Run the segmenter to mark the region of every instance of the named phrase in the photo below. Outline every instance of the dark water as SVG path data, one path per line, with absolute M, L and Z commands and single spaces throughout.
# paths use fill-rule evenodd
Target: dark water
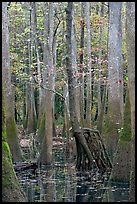
M 108 185 L 108 174 L 101 175 L 96 169 L 89 171 L 76 171 L 75 166 L 75 161 L 71 158 L 65 158 L 65 149 L 61 147 L 58 147 L 53 150 L 54 166 L 43 166 L 40 168 L 36 169 L 35 173 L 30 170 L 32 169 L 26 171 L 20 172 L 19 171 L 17 175 L 22 186 L 28 198 L 28 202 L 128 202 L 129 192 L 129 188 L 128 184 L 120 183 L 112 183 Z

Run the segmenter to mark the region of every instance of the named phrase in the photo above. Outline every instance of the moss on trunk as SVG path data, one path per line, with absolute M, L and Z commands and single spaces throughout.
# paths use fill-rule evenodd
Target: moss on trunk
M 38 139 L 41 144 L 42 142 L 44 137 L 45 131 L 45 114 L 44 112 L 41 118 L 41 119 L 38 130 Z
M 123 129 L 121 129 L 120 136 L 120 140 L 125 141 L 131 141 L 131 107 L 130 105 L 129 94 L 127 90 L 126 100 L 124 112 L 124 116 L 123 121 L 124 119 L 123 124 Z
M 120 125 L 118 125 L 108 117 L 107 116 L 103 129 L 103 140 L 105 144 L 107 151 L 112 161 L 113 161 L 113 157 L 116 150 L 116 148 L 118 140 L 119 135 L 118 132 L 118 126 Z
M 113 164 L 113 168 L 111 176 L 111 180 L 113 180 L 122 182 L 128 182 L 130 179 L 131 161 L 131 111 L 129 97 L 128 91 L 127 91 L 125 107 L 124 112 L 123 124 L 123 128 L 121 129 L 120 136 L 118 144 L 116 153 Z
M 15 119 L 10 117 L 6 117 L 6 126 L 7 140 L 8 144 L 9 144 L 12 155 L 13 162 L 14 161 L 18 161 L 22 160 L 22 158 L 21 151 L 19 147 L 19 143 L 18 141 L 16 128 Z
M 12 158 L 9 146 L 7 142 L 6 126 L 6 122 L 4 106 L 4 100 L 2 96 L 2 105 L 3 103 L 2 112 L 2 201 L 5 202 L 26 202 L 26 200 L 24 192 L 22 191 L 15 173 L 12 162 Z
M 118 145 L 114 160 L 113 165 L 111 177 L 110 176 L 111 181 L 120 182 L 128 182 L 130 179 L 131 160 L 131 142 L 127 141 L 120 141 L 119 140 Z
M 20 185 L 17 178 L 13 167 L 11 154 L 10 151 L 8 144 L 6 141 L 3 141 L 2 144 L 2 201 L 5 202 L 26 202 L 25 194 L 24 193 L 21 189 Z

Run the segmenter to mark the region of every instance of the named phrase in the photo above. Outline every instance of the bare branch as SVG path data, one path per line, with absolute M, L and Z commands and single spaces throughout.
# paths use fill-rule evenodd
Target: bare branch
M 52 92 L 58 95 L 59 96 L 65 101 L 65 99 L 62 94 L 52 89 L 45 87 L 41 84 L 39 84 L 37 79 L 35 79 L 37 78 L 33 76 L 34 82 L 39 85 L 40 85 L 41 88 Z

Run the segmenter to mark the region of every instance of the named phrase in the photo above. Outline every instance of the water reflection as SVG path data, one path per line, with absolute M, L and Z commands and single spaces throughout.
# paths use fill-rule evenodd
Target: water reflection
M 108 186 L 103 196 L 102 201 L 103 202 L 129 202 L 129 183 L 127 183 L 121 182 L 123 183 L 117 182 L 109 182 Z
M 112 183 L 108 185 L 108 178 L 109 174 L 106 173 L 102 175 L 95 168 L 90 171 L 76 171 L 75 166 L 75 161 L 69 160 L 69 158 L 65 159 L 65 154 L 63 148 L 57 148 L 54 152 L 54 165 L 50 166 L 42 166 L 36 170 L 35 174 L 31 172 L 31 170 L 25 172 L 18 173 L 18 177 L 22 186 L 23 186 L 25 192 L 28 198 L 28 202 L 128 202 L 129 192 L 129 184 Z
M 75 166 L 71 164 L 70 165 L 69 163 L 65 165 L 65 190 L 64 195 L 66 196 L 63 196 L 62 201 L 65 202 L 76 202 L 76 196 L 75 198 L 76 192 L 76 181 Z
M 45 165 L 47 166 L 42 166 L 40 170 L 39 185 L 40 183 L 40 202 L 55 202 L 56 200 L 56 188 L 55 175 L 55 171 L 52 165 L 49 166 Z

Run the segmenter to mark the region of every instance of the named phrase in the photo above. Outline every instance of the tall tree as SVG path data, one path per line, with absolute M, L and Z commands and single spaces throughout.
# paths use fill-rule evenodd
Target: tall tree
M 3 2 L 2 5 L 2 54 L 2 79 L 4 87 L 5 102 L 6 114 L 6 126 L 7 136 L 7 140 L 9 144 L 12 155 L 12 157 L 13 161 L 17 161 L 21 160 L 21 152 L 19 146 L 17 133 L 16 128 L 14 113 L 14 108 L 12 90 L 11 77 L 10 62 L 9 43 L 9 31 L 8 27 L 9 25 L 9 21 L 7 11 L 7 2 Z
M 119 84 L 119 72 L 121 64 L 120 61 L 119 57 L 119 52 L 121 44 L 119 44 L 119 27 L 121 19 L 121 14 L 122 2 L 109 2 L 109 16 L 108 45 L 108 110 L 106 122 L 105 127 L 105 136 L 106 145 L 108 149 L 108 150 L 112 160 L 116 149 L 116 148 L 118 140 L 118 128 L 120 128 L 121 124 L 121 112 L 120 105 Z
M 90 128 L 91 126 L 91 115 L 92 99 L 92 83 L 91 85 L 92 81 L 91 62 L 91 36 L 90 19 L 90 2 L 85 2 L 85 6 L 86 20 L 87 42 L 87 65 L 88 69 L 87 76 L 87 93 L 86 110 L 86 126 Z
M 126 11 L 126 43 L 127 49 L 128 67 L 128 85 L 129 93 L 131 108 L 131 130 L 132 134 L 131 143 L 131 169 L 130 188 L 130 200 L 131 202 L 135 202 L 135 2 L 127 2 Z
M 54 4 L 55 3 L 51 2 L 48 4 L 46 1 L 45 6 L 45 19 L 46 23 L 45 28 L 45 32 L 48 36 L 47 35 L 47 40 L 45 37 L 46 43 L 46 47 L 47 49 L 45 54 L 47 54 L 46 59 L 44 62 L 44 65 L 47 73 L 46 74 L 47 78 L 43 80 L 46 80 L 45 87 L 46 87 L 45 106 L 45 134 L 43 139 L 41 152 L 40 155 L 40 162 L 43 164 L 51 164 L 52 162 L 52 146 L 53 128 L 53 93 L 52 91 L 54 87 L 54 76 L 53 78 L 54 74 L 53 53 L 53 48 L 52 50 L 53 42 L 53 20 L 54 8 Z M 47 9 L 49 9 L 49 16 L 47 16 Z M 48 30 L 48 34 L 47 32 Z
M 88 159 L 92 162 L 92 156 L 88 146 L 86 142 L 86 140 L 80 128 L 80 124 L 79 124 L 76 112 L 76 104 L 74 103 L 75 99 L 75 90 L 74 92 L 75 85 L 75 81 L 73 76 L 72 63 L 72 42 L 71 38 L 72 30 L 72 18 L 73 2 L 68 2 L 68 5 L 66 9 L 66 51 L 67 49 L 66 58 L 66 67 L 68 79 L 69 100 L 69 105 L 70 117 L 72 128 L 72 133 L 76 140 L 77 152 L 77 165 L 80 165 L 78 164 L 79 160 L 79 157 L 81 153 L 82 149 L 84 150 L 87 155 Z
M 84 120 L 85 106 L 84 91 L 84 70 L 83 72 L 84 64 L 84 38 L 85 28 L 84 30 L 85 26 L 85 18 L 84 13 L 85 15 L 84 10 L 84 2 L 81 2 L 81 23 L 80 44 L 80 70 L 81 75 L 80 76 L 80 115 L 81 127 L 85 126 L 84 125 Z
M 32 23 L 34 40 L 35 50 L 36 48 L 37 63 L 37 67 L 38 79 L 39 89 L 38 87 L 39 96 L 39 100 L 38 105 L 39 103 L 38 118 L 38 125 L 39 127 L 41 116 L 42 118 L 42 93 L 41 80 L 42 82 L 41 73 L 41 58 L 40 47 L 38 37 L 37 22 L 36 7 L 36 2 L 31 2 L 32 10 Z
M 34 83 L 33 74 L 34 70 L 33 65 L 33 60 L 34 48 L 33 50 L 34 44 L 34 37 L 35 35 L 34 30 L 35 32 L 34 25 L 34 12 L 31 12 L 34 10 L 32 1 L 31 3 L 30 1 L 30 35 L 29 52 L 29 68 L 30 80 L 30 84 L 28 84 L 29 90 L 28 98 L 28 102 L 29 106 L 26 115 L 27 113 L 27 128 L 28 132 L 32 132 L 36 131 L 37 126 L 37 122 L 36 107 L 35 101 L 34 88 Z
M 103 24 L 104 9 L 104 3 L 102 2 L 100 10 L 100 19 L 102 23 L 100 25 L 100 32 L 99 47 L 99 63 L 98 67 L 99 65 L 98 72 L 98 86 L 97 84 L 98 88 L 98 115 L 100 115 L 101 107 L 101 86 L 100 88 L 101 84 L 100 82 L 101 80 L 100 75 L 101 69 L 101 65 L 102 51 L 102 46 L 103 36 L 103 32 L 104 26 L 103 28 L 104 24 L 103 26 L 104 22 Z

